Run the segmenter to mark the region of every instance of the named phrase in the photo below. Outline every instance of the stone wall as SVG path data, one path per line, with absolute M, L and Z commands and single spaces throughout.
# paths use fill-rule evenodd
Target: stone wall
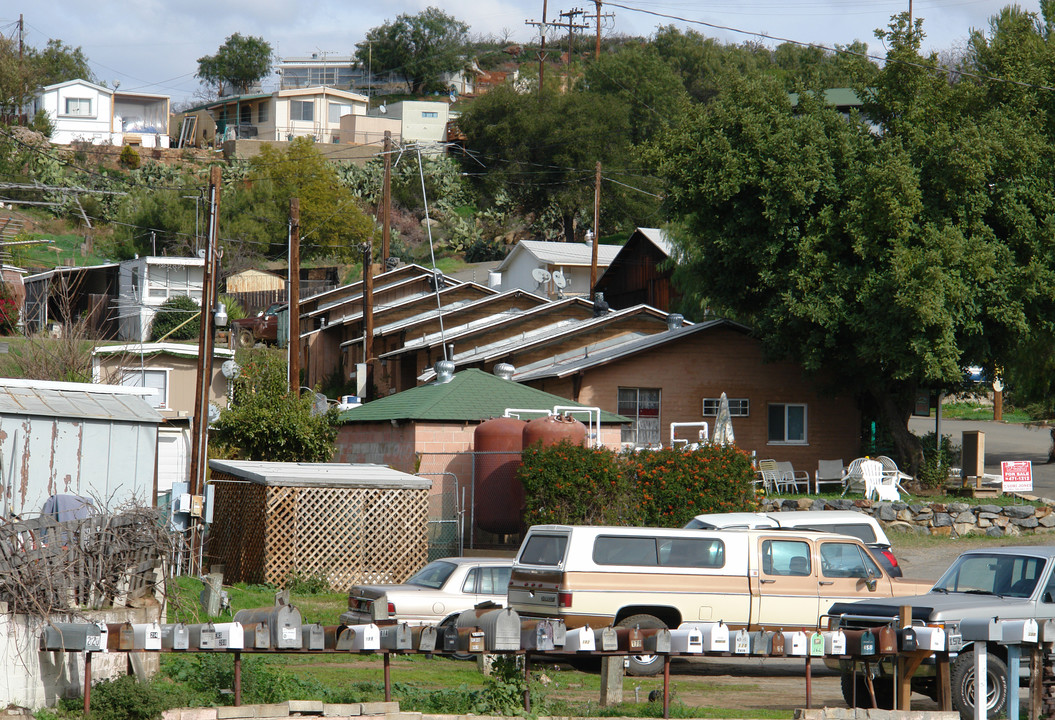
M 884 527 L 891 530 L 944 536 L 986 535 L 992 537 L 1010 537 L 1027 534 L 1055 532 L 1055 501 L 1031 496 L 1015 496 L 1023 503 L 1014 505 L 970 504 L 963 502 L 940 503 L 916 502 L 879 502 L 861 499 L 837 499 L 833 500 L 782 498 L 768 499 L 763 502 L 762 512 L 813 510 L 854 510 L 874 516 Z

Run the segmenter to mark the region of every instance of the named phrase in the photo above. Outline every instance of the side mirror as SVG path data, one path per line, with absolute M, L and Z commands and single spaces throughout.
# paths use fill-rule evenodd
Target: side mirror
M 258 312 L 256 316 L 259 317 L 263 317 L 264 313 L 264 311 L 262 310 Z

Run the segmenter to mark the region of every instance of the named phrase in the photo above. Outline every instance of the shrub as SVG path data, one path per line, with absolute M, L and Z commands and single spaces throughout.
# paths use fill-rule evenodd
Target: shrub
M 95 720 L 153 720 L 160 717 L 163 711 L 183 704 L 183 697 L 170 686 L 166 689 L 157 683 L 139 683 L 134 676 L 126 675 L 113 680 L 104 680 L 92 686 L 91 703 L 91 717 Z M 60 701 L 60 708 L 67 711 L 80 710 L 84 702 L 79 698 Z
M 708 512 L 748 511 L 758 509 L 749 455 L 735 447 L 705 446 L 696 451 L 666 450 L 619 454 L 607 449 L 582 448 L 565 441 L 553 446 L 535 445 L 524 450 L 517 475 L 525 490 L 525 523 L 530 524 L 641 524 L 653 526 L 681 527 L 695 515 Z
M 159 341 L 163 339 L 174 340 L 188 340 L 197 339 L 200 333 L 200 325 L 201 309 L 197 303 L 187 295 L 171 297 L 160 305 L 151 325 L 151 341 Z
M 929 432 L 920 439 L 923 459 L 917 474 L 917 480 L 923 487 L 934 488 L 942 488 L 949 477 L 951 467 L 959 462 L 960 454 L 960 448 L 953 445 L 951 437 L 947 435 L 942 436 L 940 449 L 936 445 L 934 432 Z
M 119 157 L 119 161 L 121 165 L 131 170 L 139 168 L 141 161 L 140 154 L 132 147 L 127 145 L 123 147 Z

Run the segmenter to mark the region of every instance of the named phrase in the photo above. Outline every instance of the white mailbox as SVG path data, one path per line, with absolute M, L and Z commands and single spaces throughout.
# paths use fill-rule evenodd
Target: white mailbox
M 828 631 L 824 632 L 824 653 L 827 655 L 846 655 L 846 635 L 840 630 L 834 631 Z
M 595 636 L 593 630 L 587 625 L 580 628 L 566 630 L 564 649 L 568 651 L 578 652 L 583 651 L 595 651 Z
M 161 633 L 161 628 L 155 621 L 151 623 L 132 623 L 135 650 L 136 649 L 149 650 L 161 650 L 162 646 Z
M 729 652 L 730 648 L 730 636 L 728 626 L 721 622 L 715 623 L 707 623 L 698 625 L 701 632 L 704 652 Z
M 733 652 L 738 655 L 748 655 L 751 651 L 751 637 L 749 632 L 745 629 L 741 628 L 735 634 L 733 644 Z
M 354 625 L 348 626 L 347 631 L 351 633 L 350 642 L 350 648 L 352 651 L 373 650 L 380 649 L 380 631 L 377 625 L 370 623 L 371 624 Z
M 1005 620 L 1001 621 L 1002 629 L 1002 636 L 1001 643 L 1008 644 L 1037 643 L 1039 638 L 1039 628 L 1036 620 L 1029 618 L 1020 620 Z
M 217 649 L 224 650 L 239 650 L 244 649 L 244 630 L 240 622 L 229 622 L 227 623 L 216 623 L 214 627 L 216 634 L 216 639 Z
M 917 649 L 921 650 L 938 651 L 942 651 L 946 650 L 946 634 L 944 628 L 938 627 L 925 626 L 915 628 L 917 641 Z
M 785 650 L 785 655 L 790 656 L 806 656 L 808 651 L 808 640 L 806 634 L 802 631 L 783 631 Z
M 702 635 L 696 627 L 691 625 L 683 625 L 678 628 L 670 631 L 671 652 L 680 653 L 702 653 L 703 649 Z

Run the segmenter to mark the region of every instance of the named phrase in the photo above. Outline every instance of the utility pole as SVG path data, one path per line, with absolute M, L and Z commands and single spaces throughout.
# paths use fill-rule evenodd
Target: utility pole
M 573 50 L 573 41 L 574 31 L 578 29 L 586 30 L 589 26 L 586 24 L 580 24 L 575 22 L 575 17 L 585 15 L 585 11 L 579 8 L 575 8 L 570 11 L 558 13 L 561 18 L 567 18 L 567 21 L 562 23 L 555 22 L 551 25 L 556 28 L 567 28 L 568 32 L 568 61 L 566 67 L 566 89 L 570 90 L 570 67 Z
M 602 0 L 595 0 L 596 11 L 594 16 L 584 16 L 584 19 L 595 19 L 596 23 L 596 36 L 595 59 L 599 59 L 601 51 L 601 24 L 602 18 L 614 18 L 614 14 L 610 13 L 606 14 L 602 14 L 601 10 L 602 4 Z
M 366 378 L 364 386 L 365 392 L 368 398 L 372 398 L 372 388 L 373 374 L 371 360 L 373 352 L 372 344 L 373 326 L 373 278 L 371 265 L 372 261 L 372 243 L 363 243 L 360 247 L 363 254 L 363 329 L 364 335 L 363 356 L 366 372 Z
M 539 65 L 539 85 L 538 90 L 540 99 L 543 91 L 544 79 L 544 67 L 546 55 L 545 47 L 546 37 L 546 33 L 548 29 L 548 25 L 546 17 L 547 13 L 547 0 L 543 0 L 543 10 L 541 23 L 531 20 L 525 21 L 525 25 L 535 26 L 540 28 L 540 34 L 541 38 L 540 49 L 538 53 Z
M 290 198 L 290 226 L 288 316 L 288 337 L 287 341 L 288 361 L 288 380 L 290 390 L 295 397 L 299 397 L 300 381 L 300 333 L 299 329 L 300 247 L 300 205 L 299 198 Z
M 390 251 L 391 200 L 391 154 L 392 146 L 391 131 L 387 129 L 384 133 L 383 155 L 384 171 L 382 206 L 382 250 L 381 255 L 382 271 L 387 270 Z
M 594 202 L 594 217 L 593 240 L 591 256 L 590 285 L 590 295 L 592 300 L 595 297 L 594 292 L 594 287 L 597 281 L 598 251 L 598 247 L 600 234 L 599 222 L 601 183 L 601 163 L 599 160 L 596 164 L 595 195 Z
M 203 278 L 196 386 L 195 407 L 192 422 L 192 437 L 190 480 L 190 495 L 203 496 L 207 463 L 209 390 L 212 378 L 213 342 L 213 311 L 215 303 L 214 282 L 215 266 L 218 238 L 218 225 L 221 183 L 222 179 L 219 166 L 214 166 L 211 171 L 209 188 L 208 233 Z M 199 555 L 202 542 L 200 518 L 192 518 L 190 567 L 193 569 Z

